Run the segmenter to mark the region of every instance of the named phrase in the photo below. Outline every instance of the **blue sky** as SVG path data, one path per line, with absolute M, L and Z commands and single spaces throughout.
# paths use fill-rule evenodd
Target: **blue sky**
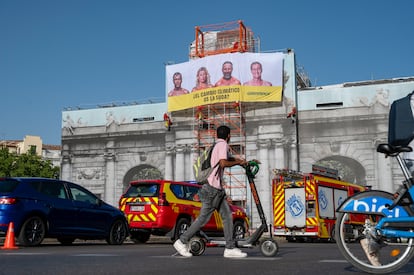
M 314 85 L 320 86 L 348 82 L 414 76 L 414 43 L 412 14 L 414 2 L 409 0 L 362 0 L 330 1 L 288 0 L 223 1 L 217 0 L 202 1 L 120 0 L 0 0 L 0 94 L 1 98 L 0 119 L 0 140 L 23 139 L 25 135 L 40 135 L 45 144 L 60 144 L 61 134 L 61 113 L 65 107 L 94 107 L 100 104 L 140 101 L 144 102 L 150 99 L 165 101 L 165 62 L 179 63 L 188 61 L 189 45 L 194 39 L 194 27 L 199 26 L 242 20 L 260 40 L 260 47 L 263 52 L 290 48 L 295 51 L 297 63 L 305 69 Z

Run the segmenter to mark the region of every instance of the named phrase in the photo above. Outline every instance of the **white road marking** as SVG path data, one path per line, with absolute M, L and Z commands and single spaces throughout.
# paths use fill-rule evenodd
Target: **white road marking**
M 348 261 L 344 260 L 321 260 L 318 262 L 323 263 L 348 263 Z
M 248 257 L 250 256 L 243 258 L 227 258 L 225 259 L 232 260 L 254 260 L 265 261 L 280 260 L 283 258 L 279 257 Z M 163 256 L 150 256 L 148 257 L 155 258 L 175 258 L 186 259 L 190 259 L 196 257 L 196 258 L 200 257 L 204 257 L 203 256 L 199 256 L 185 257 L 180 255 L 176 255 L 174 254 L 170 256 L 167 255 Z M 222 257 L 221 255 L 220 257 Z
M 121 255 L 111 254 L 74 254 L 76 255 L 72 255 L 70 256 L 77 257 L 108 257 L 119 256 Z
M 47 255 L 52 253 L 30 253 L 26 252 L 20 253 L 22 252 L 17 252 L 15 253 L 3 253 L 0 255 L 12 255 L 16 256 L 19 255 L 17 256 L 23 255 L 21 256 L 34 255 Z
M 236 260 L 252 260 L 267 261 L 280 260 L 283 258 L 279 257 L 255 257 L 251 256 L 253 257 L 237 258 L 227 258 L 225 259 Z

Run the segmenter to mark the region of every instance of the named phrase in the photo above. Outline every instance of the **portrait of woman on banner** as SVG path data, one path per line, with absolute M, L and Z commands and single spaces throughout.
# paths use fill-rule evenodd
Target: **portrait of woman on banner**
M 192 90 L 192 92 L 199 90 L 200 90 L 213 87 L 213 86 L 210 82 L 210 76 L 208 71 L 206 67 L 200 67 L 197 72 L 196 77 L 196 85 Z

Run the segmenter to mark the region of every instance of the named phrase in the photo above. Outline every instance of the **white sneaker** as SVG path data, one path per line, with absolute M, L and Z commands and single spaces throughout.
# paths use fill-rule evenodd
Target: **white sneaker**
M 227 258 L 242 258 L 247 257 L 247 253 L 243 252 L 239 249 L 238 248 L 228 249 L 226 248 L 224 251 L 224 257 Z
M 180 239 L 179 239 L 175 241 L 173 245 L 176 250 L 181 256 L 186 257 L 192 257 L 192 253 L 189 252 L 189 249 L 187 245 L 183 243 L 182 243 Z

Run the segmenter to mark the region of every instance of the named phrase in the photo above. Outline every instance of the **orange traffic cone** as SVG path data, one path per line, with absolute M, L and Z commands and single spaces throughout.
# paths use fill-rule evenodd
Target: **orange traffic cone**
M 7 233 L 4 244 L 2 248 L 3 249 L 18 249 L 18 248 L 15 244 L 14 226 L 13 222 L 10 222 L 9 224 Z

